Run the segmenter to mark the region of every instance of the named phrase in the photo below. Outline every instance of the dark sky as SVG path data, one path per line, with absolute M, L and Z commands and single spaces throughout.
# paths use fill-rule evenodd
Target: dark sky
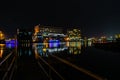
M 118 33 L 120 33 L 120 8 L 119 4 L 120 2 L 116 2 L 112 0 L 58 0 L 42 0 L 18 0 L 7 0 L 9 1 L 3 0 L 5 1 L 0 2 L 0 29 L 4 31 L 5 31 L 6 34 L 13 34 L 16 32 L 16 28 L 18 27 L 25 28 L 25 27 L 33 29 L 34 25 L 38 24 L 45 25 L 52 25 L 56 27 L 62 27 L 65 29 L 69 28 L 70 27 L 75 27 L 80 28 L 83 34 L 89 37 L 96 36 L 107 35 L 112 35 Z

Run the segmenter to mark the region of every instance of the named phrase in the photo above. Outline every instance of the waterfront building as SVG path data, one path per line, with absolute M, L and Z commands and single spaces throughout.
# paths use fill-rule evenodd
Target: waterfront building
M 31 43 L 32 41 L 32 31 L 28 29 L 17 29 L 17 38 L 18 44 L 21 43 Z
M 51 27 L 53 26 L 49 27 L 51 26 L 44 26 L 38 25 L 34 27 L 34 33 L 32 39 L 33 37 L 33 42 L 49 42 L 49 40 L 57 40 L 64 41 L 64 37 L 65 37 L 67 36 L 63 34 L 63 29 L 61 28 Z
M 78 29 L 71 29 L 73 30 L 69 30 L 67 31 L 67 35 L 69 39 L 69 41 L 80 41 L 81 37 L 81 31 Z

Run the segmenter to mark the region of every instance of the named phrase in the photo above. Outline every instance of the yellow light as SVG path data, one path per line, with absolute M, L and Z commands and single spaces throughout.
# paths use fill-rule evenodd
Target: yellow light
M 43 48 L 43 51 L 46 52 L 46 48 Z
M 66 46 L 69 47 L 69 42 L 66 42 Z
M 3 49 L 1 49 L 0 52 L 0 58 L 2 58 L 3 53 Z
M 4 37 L 2 33 L 0 33 L 0 39 L 4 39 Z
M 115 38 L 118 38 L 117 34 L 116 36 L 115 34 Z
M 35 29 L 35 33 L 36 33 L 40 32 L 40 28 L 38 24 L 37 27 L 36 25 L 34 31 Z
M 118 38 L 120 38 L 120 34 L 118 34 Z
M 43 43 L 45 48 L 48 48 L 49 46 L 50 45 L 46 42 L 47 43 Z
M 6 44 L 0 44 L 0 58 L 2 58 L 3 52 L 5 45 Z

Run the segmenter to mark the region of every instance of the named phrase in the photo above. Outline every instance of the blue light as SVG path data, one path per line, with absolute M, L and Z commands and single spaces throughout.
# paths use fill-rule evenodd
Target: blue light
M 52 42 L 61 42 L 58 40 L 49 40 L 50 44 Z
M 15 48 L 17 42 L 15 41 L 17 40 L 6 40 L 6 42 L 5 43 L 7 48 Z
M 13 44 L 14 43 L 15 45 L 16 41 L 17 40 L 10 40 L 5 42 L 7 43 L 5 44 L 12 43 Z
M 49 40 L 49 46 L 50 48 L 59 47 L 60 43 L 60 41 L 58 40 Z
M 49 43 L 49 47 L 52 48 L 53 47 L 53 43 Z
M 15 44 L 13 44 L 7 43 L 6 46 L 8 48 L 15 48 Z

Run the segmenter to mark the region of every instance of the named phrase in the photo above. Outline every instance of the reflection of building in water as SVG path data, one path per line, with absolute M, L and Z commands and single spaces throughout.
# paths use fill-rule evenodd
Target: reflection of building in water
M 35 58 L 38 58 L 38 55 L 45 56 L 49 56 L 47 54 L 46 47 L 45 49 L 43 45 L 45 44 L 41 43 L 35 43 L 34 42 L 33 47 L 35 54 Z
M 18 45 L 17 50 L 17 52 L 19 57 L 22 56 L 32 56 L 32 46 L 28 43 L 29 44 L 25 43 L 20 44 L 22 45 Z
M 0 58 L 2 58 L 5 47 L 5 44 L 0 44 Z
M 35 50 L 35 54 L 38 55 L 36 53 L 38 53 L 39 55 L 41 55 L 41 56 L 48 56 L 50 54 L 58 52 L 63 51 L 68 48 L 64 45 L 63 44 L 59 44 L 59 43 L 35 43 L 33 44 L 33 48 Z M 59 45 L 58 44 L 59 44 Z M 37 56 L 36 57 L 37 57 Z
M 81 42 L 66 42 L 66 45 L 69 49 L 69 53 L 74 54 L 80 54 L 81 52 Z
M 38 54 L 42 56 L 46 56 L 44 57 L 48 56 L 53 53 L 59 53 L 57 54 L 64 52 L 65 51 L 66 52 L 67 50 L 67 53 L 74 54 L 80 54 L 81 52 L 81 43 L 79 42 L 66 42 L 62 43 L 62 42 L 57 43 L 53 42 L 55 43 L 34 43 L 33 45 L 33 49 L 35 53 L 36 57 L 37 58 L 38 58 Z
M 17 44 L 17 41 L 14 39 L 6 39 L 5 42 L 6 47 L 9 48 L 15 48 Z

